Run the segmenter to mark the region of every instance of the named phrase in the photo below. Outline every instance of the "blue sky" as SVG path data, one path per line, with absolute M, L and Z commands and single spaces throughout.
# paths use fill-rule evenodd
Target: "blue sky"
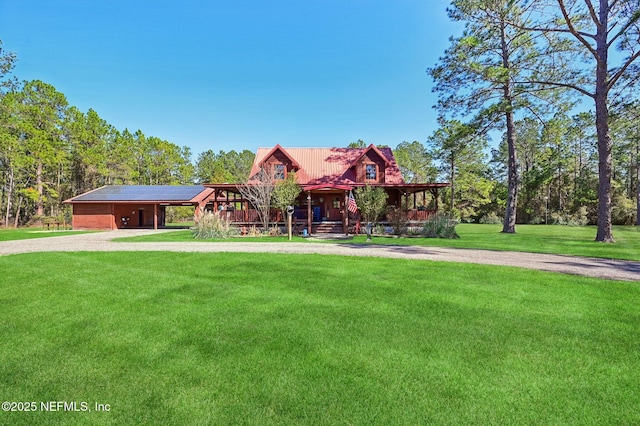
M 437 126 L 432 83 L 425 69 L 434 65 L 449 43 L 448 37 L 460 34 L 461 27 L 450 22 L 446 15 L 447 0 L 252 0 L 172 1 L 112 0 L 56 1 L 0 0 L 0 36 L 6 49 L 19 55 L 14 74 L 21 80 L 39 79 L 54 86 L 82 111 L 92 108 L 117 129 L 141 130 L 148 136 L 156 136 L 193 149 L 195 159 L 202 150 L 256 150 L 258 146 L 313 147 L 344 146 L 357 140 L 394 147 L 404 140 L 424 142 Z

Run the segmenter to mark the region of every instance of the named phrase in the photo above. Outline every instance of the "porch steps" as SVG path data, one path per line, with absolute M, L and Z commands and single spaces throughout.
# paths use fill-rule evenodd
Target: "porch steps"
M 339 233 L 343 233 L 343 226 L 341 222 L 325 222 L 321 223 L 312 225 L 312 234 L 318 234 Z

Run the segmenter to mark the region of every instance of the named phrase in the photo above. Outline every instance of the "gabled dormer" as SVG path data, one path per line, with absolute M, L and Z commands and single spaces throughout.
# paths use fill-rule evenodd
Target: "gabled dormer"
M 360 183 L 366 183 L 370 184 L 381 183 L 386 183 L 386 168 L 390 165 L 389 161 L 386 157 L 375 145 L 371 144 L 365 149 L 362 152 L 351 165 L 350 167 L 355 171 L 356 181 Z
M 258 164 L 259 168 L 267 170 L 271 173 L 275 181 L 285 180 L 289 172 L 300 170 L 300 165 L 284 148 L 277 144 L 272 150 L 267 153 L 262 161 Z

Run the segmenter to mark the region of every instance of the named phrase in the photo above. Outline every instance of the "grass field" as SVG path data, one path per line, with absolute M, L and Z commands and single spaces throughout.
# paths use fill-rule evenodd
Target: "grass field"
M 461 238 L 454 240 L 447 239 L 401 238 L 373 237 L 372 244 L 417 245 L 498 250 L 503 251 L 517 251 L 559 254 L 640 261 L 640 227 L 626 226 L 614 227 L 615 245 L 594 242 L 596 227 L 581 227 L 530 225 L 517 225 L 517 234 L 502 234 L 500 225 L 459 224 L 456 229 Z M 194 241 L 189 230 L 144 236 L 118 239 L 120 241 L 168 241 L 183 242 Z M 252 241 L 288 241 L 286 237 L 239 238 L 231 240 Z M 336 241 L 336 243 L 346 243 L 367 244 L 365 236 L 356 236 L 353 240 L 343 241 Z M 294 237 L 294 242 L 308 241 L 300 237 Z
M 637 424 L 640 420 L 640 287 L 637 283 L 615 282 L 511 268 L 421 261 L 305 255 L 146 253 L 83 253 L 46 253 L 0 257 L 0 394 L 3 401 L 69 401 L 110 404 L 110 412 L 0 412 L 0 424 L 23 425 L 89 424 L 267 424 Z
M 54 230 L 48 230 L 41 228 L 16 228 L 18 229 L 10 228 L 8 229 L 0 228 L 0 241 L 6 241 L 37 238 L 43 238 L 76 234 L 89 232 L 91 231 Z

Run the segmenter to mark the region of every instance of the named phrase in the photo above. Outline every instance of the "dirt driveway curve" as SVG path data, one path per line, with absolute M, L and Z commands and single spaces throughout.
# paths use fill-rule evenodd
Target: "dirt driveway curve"
M 640 262 L 529 253 L 413 246 L 403 246 L 309 243 L 255 243 L 247 242 L 219 243 L 203 242 L 175 243 L 168 242 L 156 243 L 141 243 L 113 242 L 112 238 L 172 231 L 127 230 L 23 240 L 0 242 L 0 256 L 23 253 L 52 251 L 61 252 L 84 251 L 163 251 L 186 252 L 255 252 L 338 255 L 349 256 L 368 256 L 457 262 L 511 266 L 607 279 L 617 280 L 640 281 Z

